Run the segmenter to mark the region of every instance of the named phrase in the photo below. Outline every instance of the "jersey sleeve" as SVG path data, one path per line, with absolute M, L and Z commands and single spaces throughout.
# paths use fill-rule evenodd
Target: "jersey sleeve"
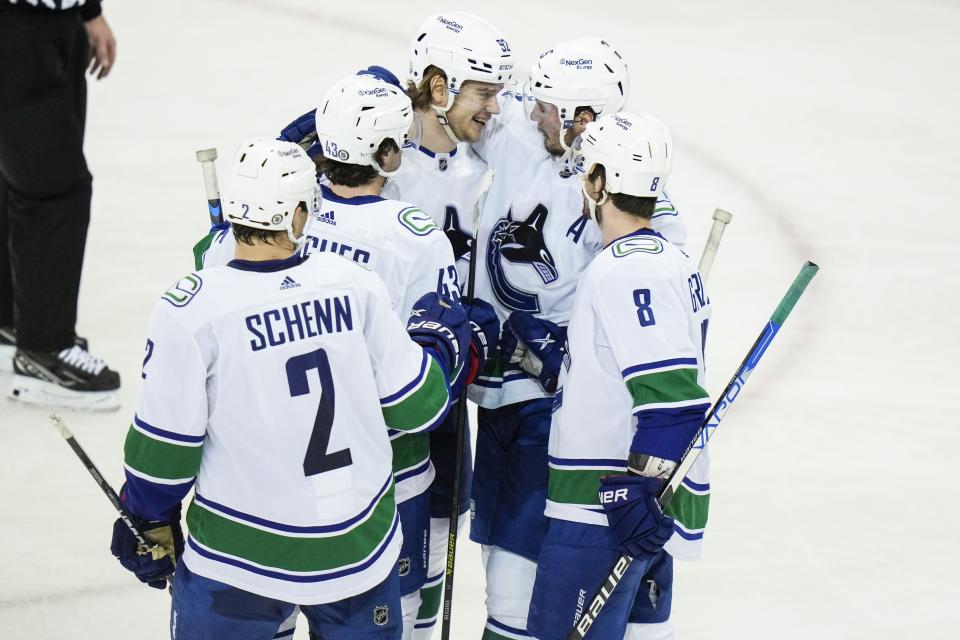
M 401 317 L 408 316 L 416 301 L 425 294 L 435 292 L 448 299 L 456 300 L 460 298 L 459 277 L 456 269 L 452 247 L 446 236 L 438 230 L 426 236 L 413 250 L 415 257 L 404 293 Z
M 127 435 L 124 447 L 125 486 L 124 501 L 127 509 L 138 516 L 154 520 L 166 520 L 190 490 L 199 469 L 208 416 L 207 391 L 207 367 L 198 344 L 193 335 L 176 318 L 178 309 L 161 299 L 150 320 L 138 407 Z
M 709 396 L 698 383 L 698 349 L 692 342 L 689 329 L 690 318 L 685 305 L 691 304 L 671 284 L 671 275 L 665 267 L 650 260 L 640 265 L 625 262 L 601 278 L 594 278 L 593 304 L 632 402 L 636 431 L 630 452 L 642 453 L 670 460 L 678 460 L 697 431 L 709 406 Z
M 231 227 L 228 222 L 213 226 L 208 234 L 193 246 L 194 268 L 198 270 L 215 266 L 225 265 L 234 258 L 235 241 L 231 232 Z
M 404 325 L 391 310 L 389 297 L 383 282 L 371 274 L 371 292 L 367 302 L 363 329 L 375 378 L 384 420 L 388 428 L 408 432 L 426 431 L 437 427 L 447 415 L 450 405 L 448 383 L 439 363 L 410 338 Z

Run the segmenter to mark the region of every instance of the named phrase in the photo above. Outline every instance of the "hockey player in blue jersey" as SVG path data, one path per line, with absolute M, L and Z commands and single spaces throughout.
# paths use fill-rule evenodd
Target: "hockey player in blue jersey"
M 701 425 L 710 401 L 703 387 L 705 338 L 711 305 L 696 267 L 687 255 L 652 228 L 651 218 L 672 166 L 672 147 L 668 130 L 653 117 L 623 112 L 604 116 L 587 126 L 582 139 L 583 186 L 592 219 L 600 226 L 604 248 L 581 276 L 567 330 L 567 344 L 561 366 L 521 336 L 516 346 L 534 347 L 523 354 L 541 367 L 541 376 L 559 380 L 549 440 L 548 530 L 540 551 L 527 631 L 538 640 L 564 640 L 580 618 L 586 599 L 596 592 L 620 554 L 635 558 L 588 633 L 592 639 L 663 640 L 671 638 L 672 558 L 663 548 L 675 533 L 674 519 L 662 513 L 655 497 Z M 678 518 L 687 522 L 706 516 L 693 491 L 705 480 L 695 466 L 673 504 L 681 504 Z
M 471 331 L 463 306 L 430 293 L 415 304 L 407 332 L 379 276 L 330 252 L 304 255 L 295 251 L 316 192 L 313 162 L 293 143 L 252 139 L 238 151 L 222 199 L 237 242 L 234 260 L 184 277 L 162 296 L 151 317 L 138 409 L 124 446 L 126 482 L 121 492 L 124 508 L 153 547 L 143 549 L 121 519 L 115 523 L 111 550 L 125 568 L 158 589 L 174 575 L 170 636 L 179 640 L 218 638 L 269 639 L 296 605 L 301 605 L 317 638 L 401 638 L 399 577 L 395 568 L 402 544 L 388 429 L 412 432 L 436 428 L 449 410 L 449 383 L 468 356 Z M 180 503 L 193 487 L 195 494 L 187 514 L 189 534 L 185 544 L 180 525 Z

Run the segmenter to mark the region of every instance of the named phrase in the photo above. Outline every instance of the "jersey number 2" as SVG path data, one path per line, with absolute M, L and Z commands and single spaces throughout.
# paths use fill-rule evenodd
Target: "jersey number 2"
M 307 372 L 316 368 L 319 377 L 321 394 L 313 429 L 303 463 L 304 474 L 308 477 L 352 465 L 351 453 L 349 449 L 332 452 L 327 451 L 334 419 L 335 403 L 335 392 L 328 358 L 324 349 L 320 348 L 312 352 L 290 358 L 286 364 L 286 372 L 291 398 L 309 394 L 310 390 Z

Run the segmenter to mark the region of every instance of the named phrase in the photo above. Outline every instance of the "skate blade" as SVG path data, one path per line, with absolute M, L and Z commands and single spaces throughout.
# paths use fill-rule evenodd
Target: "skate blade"
M 32 406 L 47 407 L 54 407 L 84 411 L 106 412 L 119 410 L 121 404 L 118 391 L 97 391 L 81 392 L 65 389 L 56 384 L 21 375 L 15 375 L 7 396 L 11 400 Z

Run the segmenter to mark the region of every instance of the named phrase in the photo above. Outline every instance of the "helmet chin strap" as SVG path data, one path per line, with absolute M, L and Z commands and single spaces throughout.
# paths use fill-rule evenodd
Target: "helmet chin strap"
M 598 200 L 594 200 L 588 192 L 586 186 L 585 180 L 581 185 L 582 191 L 586 199 L 590 217 L 596 222 L 598 226 L 601 224 L 601 217 L 599 209 L 608 199 L 608 193 L 605 186 L 601 193 L 601 198 Z
M 371 159 L 371 164 L 376 170 L 380 176 L 387 178 L 393 177 L 399 173 L 400 167 L 392 171 L 388 171 L 382 168 L 379 163 L 375 159 Z
M 432 104 L 431 107 L 434 111 L 439 123 L 453 144 L 458 145 L 461 141 L 455 133 L 450 125 L 446 114 L 452 106 L 455 99 L 455 95 L 449 86 L 447 89 L 447 104 L 442 108 Z
M 443 129 L 453 144 L 458 145 L 461 141 L 455 134 L 450 125 L 446 115 L 448 107 L 446 109 L 442 109 L 434 105 L 431 105 L 436 114 L 437 119 Z

